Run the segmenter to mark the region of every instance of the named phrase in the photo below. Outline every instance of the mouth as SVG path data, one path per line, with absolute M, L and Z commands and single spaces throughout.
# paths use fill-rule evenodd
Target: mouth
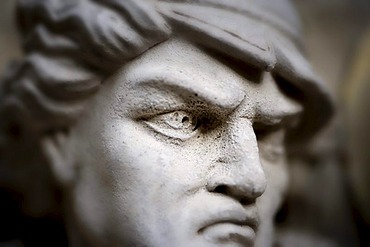
M 209 220 L 207 220 L 203 227 L 198 230 L 198 234 L 203 236 L 209 241 L 218 243 L 222 243 L 233 242 L 241 244 L 243 246 L 253 246 L 258 228 L 259 223 L 259 219 L 255 209 L 250 211 L 227 211 L 221 212 L 215 217 Z

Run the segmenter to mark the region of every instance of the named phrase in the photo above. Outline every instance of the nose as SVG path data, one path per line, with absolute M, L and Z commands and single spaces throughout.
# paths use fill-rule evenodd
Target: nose
M 223 134 L 222 138 L 219 138 L 221 146 L 218 157 L 215 162 L 213 171 L 207 181 L 207 191 L 214 193 L 220 193 L 226 196 L 234 198 L 244 205 L 252 203 L 265 192 L 267 183 L 265 174 L 260 161 L 258 147 L 256 137 L 251 122 L 247 119 L 241 118 L 236 120 L 234 124 Z

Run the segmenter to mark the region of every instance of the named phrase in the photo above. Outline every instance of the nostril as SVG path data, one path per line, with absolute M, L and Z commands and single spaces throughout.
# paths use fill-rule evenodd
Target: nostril
M 242 198 L 244 199 L 242 199 L 239 201 L 241 205 L 242 204 L 244 206 L 251 205 L 249 204 L 254 204 L 256 200 L 254 199 Z
M 213 192 L 223 194 L 227 194 L 227 192 L 228 190 L 226 185 L 220 185 L 216 187 Z
M 235 190 L 231 187 L 227 185 L 222 184 L 217 186 L 210 192 L 222 194 L 233 198 L 239 201 L 241 205 L 246 206 L 255 203 L 256 199 L 256 197 L 249 197 L 245 194 L 244 193 L 240 193 L 240 191 Z

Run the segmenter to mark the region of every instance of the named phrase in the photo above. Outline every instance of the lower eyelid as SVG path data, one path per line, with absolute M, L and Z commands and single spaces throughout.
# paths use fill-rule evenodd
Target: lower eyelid
M 160 127 L 156 124 L 152 123 L 148 121 L 143 121 L 147 127 L 148 127 L 153 131 L 165 137 L 179 140 L 184 141 L 191 138 L 192 137 L 198 132 L 194 131 L 191 133 L 181 133 L 181 130 L 171 129 L 171 127 L 167 128 L 163 127 Z
M 284 154 L 285 152 L 285 147 L 284 149 L 283 145 L 264 144 L 259 143 L 259 146 L 265 151 L 272 152 L 276 154 Z

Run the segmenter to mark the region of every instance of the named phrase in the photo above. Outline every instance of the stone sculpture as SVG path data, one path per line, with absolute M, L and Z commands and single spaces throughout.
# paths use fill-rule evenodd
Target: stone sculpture
M 14 138 L 14 126 L 40 149 L 40 161 L 51 173 L 63 193 L 63 213 L 71 246 L 273 246 L 273 219 L 281 203 L 288 183 L 286 150 L 311 137 L 330 117 L 331 105 L 323 85 L 311 70 L 302 53 L 299 21 L 290 3 L 284 0 L 231 0 L 166 0 L 74 0 L 62 1 L 20 0 L 18 8 L 18 20 L 24 43 L 25 58 L 11 66 L 2 83 L 0 108 L 7 140 Z

